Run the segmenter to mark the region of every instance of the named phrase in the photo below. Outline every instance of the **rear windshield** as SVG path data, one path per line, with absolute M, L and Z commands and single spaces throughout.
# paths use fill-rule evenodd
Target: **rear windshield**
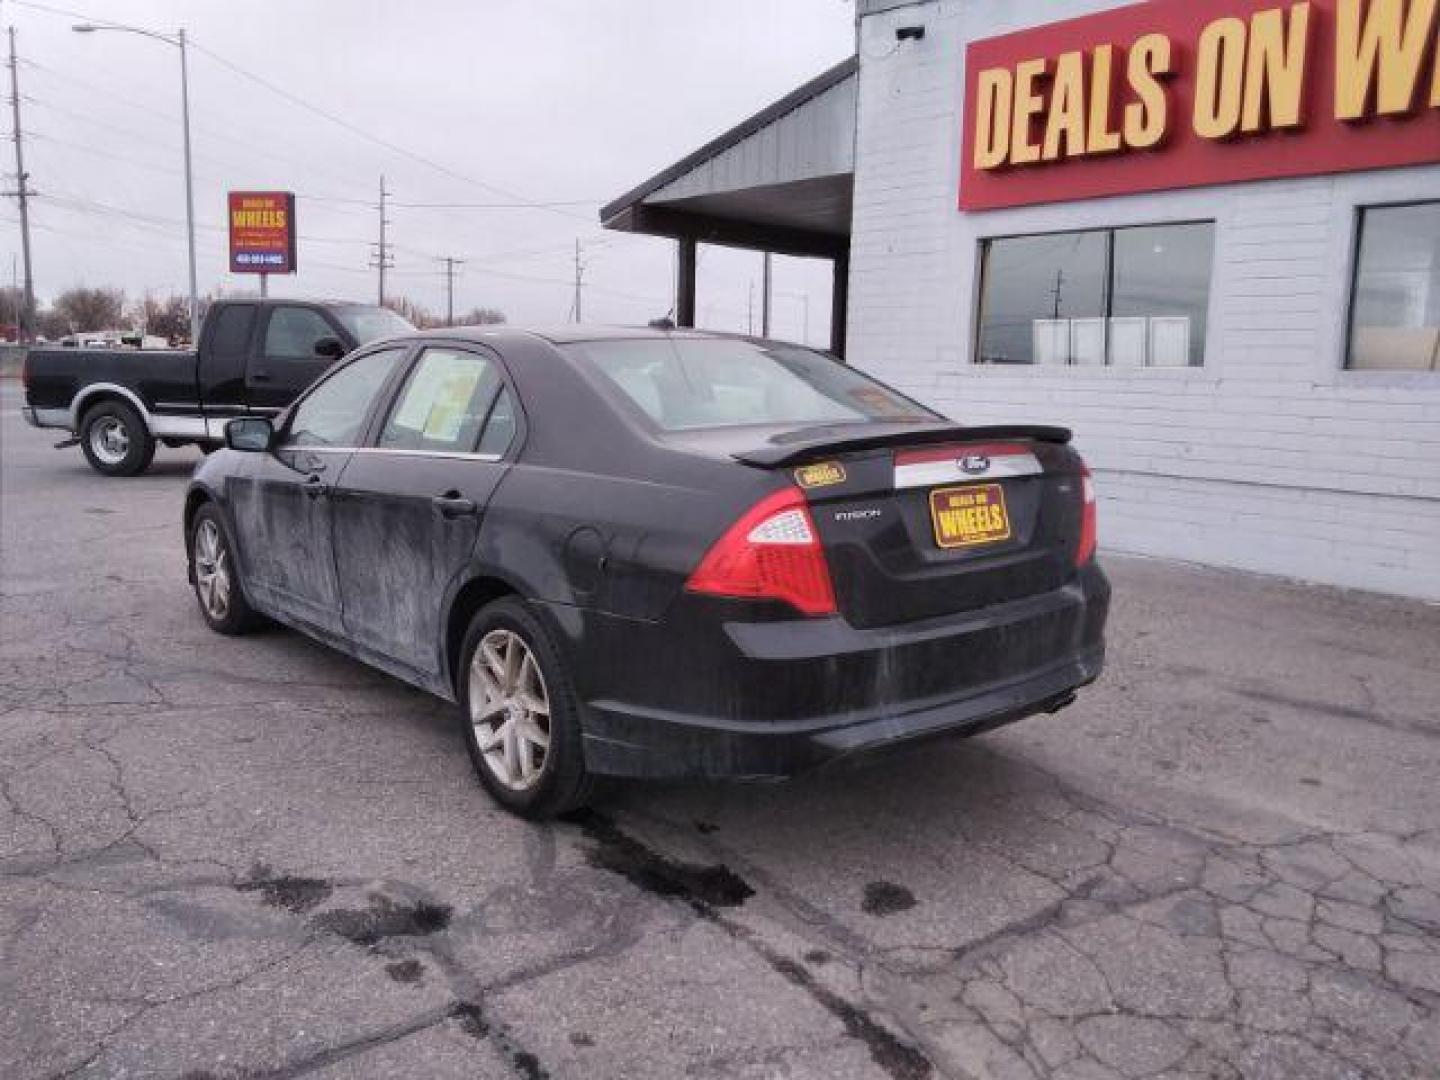
M 404 318 L 386 308 L 364 305 L 348 305 L 335 308 L 334 314 L 359 345 L 414 332 L 414 326 Z
M 768 425 L 886 422 L 930 422 L 941 418 L 897 392 L 824 355 L 795 346 L 724 339 L 649 339 L 591 342 L 566 346 L 564 351 L 590 365 L 616 387 L 656 425 L 666 431 L 761 424 Z

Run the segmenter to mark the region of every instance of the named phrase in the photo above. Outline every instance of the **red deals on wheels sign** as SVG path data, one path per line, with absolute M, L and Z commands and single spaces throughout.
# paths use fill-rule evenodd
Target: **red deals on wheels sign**
M 1272 0 L 1155 0 L 969 44 L 967 53 L 960 207 L 976 210 L 1249 180 L 1310 175 L 1440 162 L 1440 3 L 1435 0 L 1314 0 L 1283 4 Z
M 234 273 L 287 274 L 296 272 L 294 194 L 284 192 L 230 192 L 228 196 L 230 271 Z

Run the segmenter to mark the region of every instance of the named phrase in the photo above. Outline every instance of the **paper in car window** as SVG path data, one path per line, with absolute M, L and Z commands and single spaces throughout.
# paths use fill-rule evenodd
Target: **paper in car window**
M 423 359 L 392 422 L 394 426 L 421 432 L 428 438 L 452 440 L 458 436 L 465 414 L 483 370 L 483 363 L 475 357 L 462 354 L 430 352 Z
M 425 422 L 423 433 L 429 440 L 452 441 L 458 437 L 480 375 L 479 367 L 472 364 L 469 371 L 455 372 L 442 383 Z

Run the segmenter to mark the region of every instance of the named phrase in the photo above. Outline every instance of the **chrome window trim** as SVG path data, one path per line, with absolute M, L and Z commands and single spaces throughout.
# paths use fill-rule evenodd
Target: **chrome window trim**
M 451 452 L 429 451 L 400 448 L 358 447 L 343 447 L 296 444 L 289 444 L 276 449 L 323 453 L 336 453 L 411 456 L 433 458 L 470 460 L 494 463 L 504 460 L 504 455 L 469 452 Z

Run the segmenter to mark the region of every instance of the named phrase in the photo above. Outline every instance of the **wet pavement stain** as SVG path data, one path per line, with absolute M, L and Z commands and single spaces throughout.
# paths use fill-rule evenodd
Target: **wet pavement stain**
M 881 880 L 870 882 L 865 886 L 862 909 L 866 914 L 883 917 L 899 913 L 913 908 L 916 904 L 915 896 L 907 887 L 890 882 Z
M 718 908 L 738 906 L 755 894 L 753 889 L 724 865 L 699 867 L 667 858 L 620 830 L 611 819 L 588 808 L 565 816 L 562 820 L 579 826 L 596 845 L 588 855 L 592 866 L 620 875 L 653 895 L 680 901 L 736 939 L 747 944 L 773 971 L 804 992 L 841 1022 L 847 1035 L 865 1044 L 872 1060 L 894 1080 L 926 1080 L 934 1074 L 934 1064 L 919 1050 L 903 1041 L 865 1012 L 819 982 L 802 963 L 784 955 L 763 941 L 752 929 L 723 915 Z M 905 888 L 880 881 L 892 891 L 890 903 L 900 902 L 900 911 L 915 904 L 914 896 Z M 825 954 L 823 950 L 813 950 L 805 955 Z
M 903 1042 L 869 1015 L 818 982 L 814 976 L 800 964 L 775 952 L 768 947 L 753 941 L 751 943 L 780 975 L 803 990 L 841 1022 L 849 1036 L 865 1044 L 874 1062 L 896 1080 L 925 1080 L 933 1075 L 934 1066 L 923 1053 Z
M 273 876 L 265 866 L 256 866 L 251 873 L 251 880 L 236 884 L 237 891 L 244 893 L 259 893 L 264 902 L 270 906 L 282 908 L 296 914 L 304 914 L 329 898 L 333 890 L 330 883 L 322 879 L 292 876 Z
M 480 1005 L 472 1002 L 457 1002 L 449 1014 L 458 1021 L 462 1031 L 476 1039 L 487 1041 L 501 1053 L 516 1075 L 523 1080 L 550 1080 L 550 1074 L 545 1070 L 536 1056 L 517 1045 L 512 1037 L 503 1027 L 493 1024 L 486 1018 Z
M 489 1036 L 490 1029 L 480 1006 L 472 1003 L 461 1002 L 456 1004 L 451 1011 L 451 1015 L 458 1021 L 462 1031 L 476 1039 L 484 1039 Z
M 447 929 L 452 913 L 451 907 L 421 901 L 411 904 L 401 904 L 383 895 L 373 894 L 369 898 L 369 908 L 364 910 L 338 909 L 324 912 L 314 918 L 313 923 L 316 927 L 336 934 L 359 945 L 371 947 L 386 939 L 396 937 L 423 937 Z
M 720 864 L 705 866 L 679 862 L 663 856 L 619 830 L 610 819 L 593 810 L 584 810 L 566 816 L 564 820 L 581 827 L 585 835 L 595 845 L 587 854 L 591 865 L 620 875 L 641 889 L 658 896 L 681 900 L 702 914 L 717 908 L 737 907 L 755 894 L 753 888 L 726 866 Z
M 421 962 L 411 959 L 388 964 L 385 969 L 390 978 L 396 982 L 404 984 L 411 984 L 419 982 L 423 977 L 426 968 Z

